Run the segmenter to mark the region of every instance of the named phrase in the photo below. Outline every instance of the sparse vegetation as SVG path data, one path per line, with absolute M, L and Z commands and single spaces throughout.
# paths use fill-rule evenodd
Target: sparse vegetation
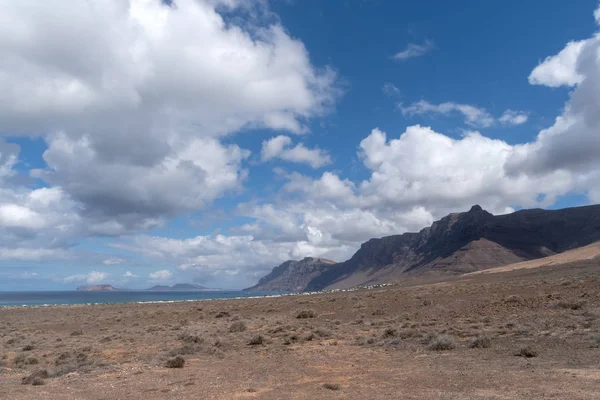
M 229 330 L 230 333 L 243 332 L 247 330 L 247 326 L 245 322 L 243 321 L 235 321 L 230 325 Z
M 538 355 L 537 351 L 532 348 L 531 346 L 527 345 L 522 347 L 513 355 L 528 358 L 533 358 L 538 356 Z
M 427 345 L 427 349 L 433 351 L 444 351 L 451 350 L 455 348 L 455 343 L 453 338 L 450 335 L 443 334 L 437 335 L 432 338 Z
M 600 333 L 598 333 L 591 336 L 591 345 L 589 345 L 593 348 L 600 348 Z
M 297 313 L 296 318 L 301 319 L 315 318 L 317 315 L 315 311 L 308 309 L 304 309 L 306 310 L 302 310 Z
M 586 301 L 581 299 L 577 300 L 560 300 L 553 304 L 555 308 L 563 309 L 578 310 L 584 307 L 586 303 Z
M 517 304 L 523 302 L 523 298 L 521 296 L 515 295 L 510 295 L 506 297 L 505 296 L 504 302 L 509 303 Z
M 41 369 L 36 371 L 35 371 L 23 378 L 22 379 L 21 383 L 24 385 L 43 385 L 44 383 L 44 379 L 48 379 L 50 375 L 46 369 Z
M 261 335 L 255 335 L 257 336 L 253 336 L 248 342 L 248 345 L 254 346 L 261 345 L 264 343 L 264 337 Z
M 491 345 L 491 340 L 489 336 L 485 335 L 482 335 L 475 337 L 471 342 L 469 347 L 474 348 L 489 348 Z
M 167 368 L 183 368 L 185 364 L 185 359 L 181 356 L 176 356 L 172 358 L 171 358 L 166 361 L 165 366 Z
M 341 387 L 339 384 L 335 383 L 325 383 L 322 385 L 325 389 L 334 390 L 332 391 L 337 391 L 341 389 Z

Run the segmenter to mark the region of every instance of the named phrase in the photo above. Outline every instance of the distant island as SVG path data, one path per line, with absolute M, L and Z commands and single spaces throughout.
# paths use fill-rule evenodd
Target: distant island
M 119 289 L 114 287 L 111 285 L 91 285 L 87 286 L 83 285 L 85 286 L 78 286 L 76 290 L 79 291 L 121 291 L 124 289 Z
M 203 286 L 192 284 L 185 284 L 179 283 L 181 284 L 175 284 L 171 286 L 163 285 L 157 285 L 152 287 L 146 290 L 153 291 L 216 291 L 220 289 L 208 288 Z
M 111 285 L 104 284 L 102 285 L 88 285 L 78 286 L 76 290 L 79 291 L 219 291 L 220 289 L 213 288 L 209 288 L 195 284 L 191 284 L 179 283 L 171 286 L 165 285 L 157 285 L 147 289 L 135 290 L 137 289 L 130 289 L 116 288 Z

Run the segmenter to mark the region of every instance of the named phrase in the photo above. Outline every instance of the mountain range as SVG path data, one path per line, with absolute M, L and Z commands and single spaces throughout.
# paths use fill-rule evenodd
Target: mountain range
M 419 232 L 407 233 L 369 240 L 361 245 L 360 249 L 347 261 L 339 263 L 319 263 L 310 258 L 299 261 L 288 261 L 277 267 L 249 290 L 311 291 L 390 282 L 413 276 L 455 274 L 462 274 L 549 256 L 586 245 L 600 240 L 600 205 L 587 206 L 555 210 L 532 209 L 496 216 L 475 205 L 468 212 L 450 214 Z

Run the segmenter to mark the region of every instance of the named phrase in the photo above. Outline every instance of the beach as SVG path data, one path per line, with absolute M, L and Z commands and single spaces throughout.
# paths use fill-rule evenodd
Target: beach
M 600 292 L 600 269 L 596 260 L 480 275 L 443 281 L 405 284 L 377 289 L 290 296 L 180 302 L 0 308 L 0 399 L 11 399 L 395 399 L 468 400 L 499 399 L 600 399 Z

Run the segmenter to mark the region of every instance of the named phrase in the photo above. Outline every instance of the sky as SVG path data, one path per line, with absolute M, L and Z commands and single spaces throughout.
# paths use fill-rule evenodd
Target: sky
M 510 1 L 498 4 L 473 0 L 404 2 L 377 0 L 90 0 L 85 2 L 0 0 L 0 238 L 0 290 L 71 290 L 80 285 L 108 284 L 129 289 L 185 282 L 226 289 L 249 287 L 281 262 L 310 256 L 345 261 L 369 238 L 419 230 L 451 212 L 467 211 L 475 203 L 497 215 L 524 208 L 560 208 L 600 203 L 600 9 L 596 0 L 528 2 Z

